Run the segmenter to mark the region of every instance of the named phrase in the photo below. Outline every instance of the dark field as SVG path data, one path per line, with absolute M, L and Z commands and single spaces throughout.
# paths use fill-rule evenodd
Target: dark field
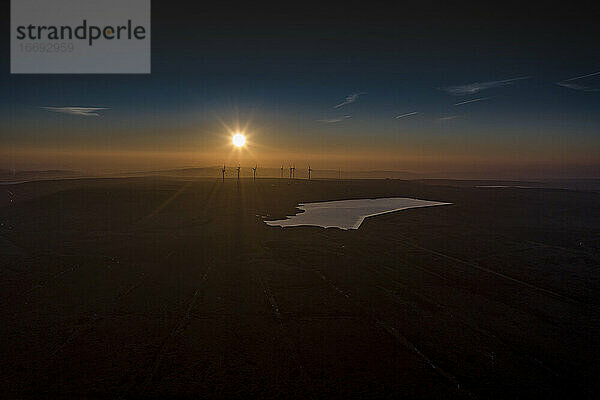
M 477 188 L 449 182 L 423 183 L 392 180 L 335 182 L 267 179 L 234 181 L 137 178 L 52 181 L 0 186 L 0 307 L 0 393 L 7 398 L 139 398 L 143 397 L 302 398 L 346 397 L 435 398 L 598 398 L 600 323 L 600 193 L 549 189 Z M 281 229 L 265 226 L 262 218 L 277 219 L 293 212 L 298 202 L 396 196 L 450 202 L 455 205 L 408 210 L 370 218 L 356 231 L 307 227 Z

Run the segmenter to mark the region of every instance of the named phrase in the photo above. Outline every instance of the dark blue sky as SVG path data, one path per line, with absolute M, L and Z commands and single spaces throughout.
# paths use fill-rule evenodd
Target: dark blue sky
M 338 6 L 310 5 L 276 9 L 254 3 L 243 6 L 153 1 L 152 15 L 152 75 L 9 75 L 9 57 L 2 58 L 0 113 L 5 167 L 51 166 L 53 158 L 47 155 L 57 149 L 75 152 L 82 149 L 118 154 L 146 150 L 149 159 L 162 151 L 166 155 L 155 162 L 166 166 L 211 164 L 226 157 L 221 141 L 228 134 L 223 125 L 248 124 L 252 147 L 241 159 L 260 158 L 276 165 L 281 157 L 291 160 L 311 154 L 327 168 L 340 161 L 350 168 L 399 168 L 432 173 L 454 167 L 460 173 L 479 168 L 536 171 L 541 175 L 561 175 L 561 169 L 585 176 L 598 174 L 600 162 L 600 74 L 557 85 L 566 80 L 600 71 L 600 32 L 598 15 L 582 4 L 562 5 L 560 9 L 503 3 L 492 8 L 449 5 L 439 6 L 427 1 L 395 10 L 378 5 L 350 2 Z M 99 118 L 55 114 L 38 108 L 46 106 L 109 107 Z M 474 84 L 481 90 L 467 95 L 454 95 L 449 87 Z M 9 21 L 3 16 L 3 53 L 8 54 Z M 80 161 L 60 157 L 63 167 L 84 168 Z M 364 93 L 353 102 L 334 108 L 352 93 Z M 130 165 L 115 157 L 114 165 Z M 460 101 L 483 100 L 456 106 Z M 397 119 L 393 117 L 415 112 L 419 113 Z M 146 165 L 131 163 L 137 169 Z

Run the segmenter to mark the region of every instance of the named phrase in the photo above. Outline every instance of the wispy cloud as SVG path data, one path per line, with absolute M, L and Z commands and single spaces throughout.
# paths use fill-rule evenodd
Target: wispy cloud
M 450 116 L 446 116 L 438 118 L 438 121 L 443 122 L 453 120 L 459 117 L 457 116 L 459 115 L 448 115 Z
M 408 112 L 410 113 L 401 114 L 394 117 L 395 119 L 399 119 L 415 115 L 419 114 L 419 112 Z
M 352 118 L 350 115 L 346 115 L 344 116 L 339 118 L 325 119 L 317 120 L 317 122 L 325 123 L 330 124 L 334 123 L 338 123 L 346 120 Z
M 477 82 L 469 84 L 453 86 L 446 87 L 441 89 L 451 94 L 456 95 L 469 95 L 478 93 L 485 90 L 501 86 L 511 85 L 518 81 L 523 80 L 529 79 L 532 77 L 520 77 L 516 78 L 502 80 L 482 82 Z
M 109 108 L 97 107 L 40 107 L 40 108 L 48 111 L 66 114 L 72 115 L 83 116 L 93 116 L 97 117 L 102 115 L 97 111 L 107 110 Z
M 591 92 L 600 91 L 600 88 L 598 82 L 593 82 L 590 84 L 589 80 L 587 81 L 584 79 L 600 75 L 600 71 L 596 72 L 571 78 L 558 82 L 557 81 L 557 85 L 571 89 L 575 90 Z
M 360 96 L 365 95 L 368 93 L 366 92 L 359 92 L 348 95 L 343 102 L 336 105 L 332 108 L 339 108 L 346 105 L 354 103 L 358 100 Z
M 477 98 L 469 100 L 459 102 L 454 104 L 456 106 L 479 102 L 482 101 L 487 100 L 491 97 L 485 97 L 481 98 Z

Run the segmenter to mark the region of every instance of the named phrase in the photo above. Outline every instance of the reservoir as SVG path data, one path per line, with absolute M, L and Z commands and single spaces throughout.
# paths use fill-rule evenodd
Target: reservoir
M 409 198 L 395 198 L 362 199 L 307 203 L 298 204 L 298 208 L 303 211 L 297 214 L 281 220 L 265 221 L 266 224 L 270 226 L 291 227 L 296 226 L 317 226 L 327 228 L 333 227 L 345 230 L 359 228 L 365 218 L 372 216 L 413 208 L 447 205 L 452 204 L 443 202 L 424 200 Z

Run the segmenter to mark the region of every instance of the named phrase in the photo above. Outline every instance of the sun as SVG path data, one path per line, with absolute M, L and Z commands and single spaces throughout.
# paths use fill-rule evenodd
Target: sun
M 234 146 L 240 148 L 244 146 L 246 142 L 246 139 L 244 135 L 240 133 L 236 133 L 232 138 L 232 142 Z

